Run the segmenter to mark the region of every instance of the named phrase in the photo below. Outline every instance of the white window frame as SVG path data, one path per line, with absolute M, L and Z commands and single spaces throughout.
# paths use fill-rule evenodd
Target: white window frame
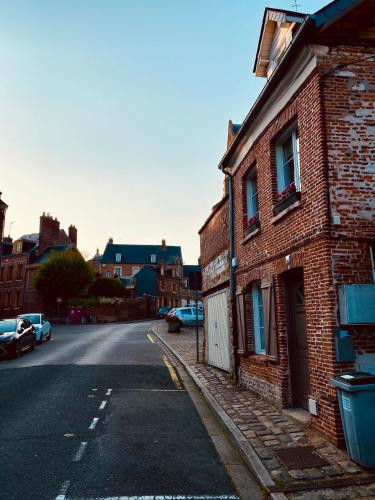
M 122 277 L 122 267 L 115 267 L 114 270 L 114 275 L 117 276 Z M 119 274 L 118 272 L 119 269 Z
M 156 261 L 157 257 L 156 254 L 151 254 L 150 257 L 151 264 L 152 262 L 153 264 L 157 262 Z
M 294 183 L 297 191 L 301 191 L 300 169 L 299 152 L 299 140 L 297 123 L 295 123 L 286 130 L 276 142 L 276 153 L 277 187 L 278 194 L 283 191 L 290 185 L 285 178 L 285 173 L 283 159 L 283 145 L 287 139 L 292 138 L 293 158 L 293 163 Z
M 104 274 L 106 278 L 112 278 L 112 272 L 110 271 L 106 271 Z
M 120 253 L 116 253 L 115 256 L 115 261 L 116 263 L 120 263 L 122 258 L 122 254 Z
M 251 292 L 252 296 L 252 310 L 253 328 L 254 350 L 256 354 L 266 355 L 265 345 L 264 324 L 264 315 L 263 317 L 263 321 L 261 321 L 261 314 L 264 314 L 263 297 L 262 293 L 261 284 L 258 280 L 252 284 L 252 288 Z M 262 303 L 261 308 L 259 298 L 262 297 Z M 261 327 L 261 323 L 263 323 L 263 327 Z
M 257 171 L 256 166 L 250 169 L 250 170 L 246 176 L 246 201 L 247 205 L 246 209 L 247 215 L 248 220 L 254 216 L 259 216 L 258 190 L 257 175 Z
M 134 267 L 132 267 L 132 274 L 133 276 L 141 270 L 142 269 L 138 266 Z

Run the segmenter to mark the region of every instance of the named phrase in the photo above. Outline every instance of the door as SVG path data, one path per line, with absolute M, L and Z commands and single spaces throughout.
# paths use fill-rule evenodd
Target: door
M 288 345 L 290 376 L 290 381 L 292 400 L 293 406 L 308 409 L 308 396 L 310 388 L 309 379 L 309 358 L 306 328 L 306 317 L 304 287 L 302 270 L 288 272 L 286 282 L 288 314 Z
M 230 371 L 230 345 L 229 338 L 228 315 L 228 308 L 227 291 L 224 290 L 209 296 L 205 299 L 206 303 L 206 314 L 207 318 L 206 322 L 207 330 L 208 354 L 208 362 L 212 365 L 227 371 Z

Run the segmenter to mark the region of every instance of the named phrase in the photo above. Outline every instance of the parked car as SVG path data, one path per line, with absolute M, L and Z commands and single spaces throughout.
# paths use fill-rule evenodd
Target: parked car
M 177 316 L 183 326 L 190 326 L 196 324 L 196 319 L 198 316 L 198 324 L 202 324 L 204 318 L 202 309 L 193 307 L 184 307 L 182 308 L 178 308 L 174 311 L 174 315 Z M 196 315 L 196 311 L 199 313 Z
M 0 355 L 6 355 L 9 357 L 16 358 L 20 356 L 22 352 L 28 349 L 33 350 L 35 349 L 36 339 L 35 329 L 30 321 L 22 318 L 18 318 L 14 319 L 8 319 L 0 320 Z
M 45 338 L 48 342 L 51 338 L 52 332 L 52 328 L 50 322 L 46 318 L 44 314 L 40 313 L 29 313 L 27 314 L 19 315 L 18 318 L 22 318 L 27 320 L 32 323 L 35 329 L 37 343 L 41 343 Z
M 157 312 L 156 311 L 156 316 L 159 318 L 164 318 L 167 313 L 171 310 L 171 307 L 167 306 L 165 306 L 160 308 L 159 308 Z

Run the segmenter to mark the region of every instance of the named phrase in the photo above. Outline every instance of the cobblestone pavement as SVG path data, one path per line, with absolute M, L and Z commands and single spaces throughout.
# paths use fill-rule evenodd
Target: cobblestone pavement
M 182 328 L 180 333 L 167 333 L 167 324 L 159 321 L 153 325 L 153 329 L 167 345 L 177 352 L 223 409 L 254 450 L 272 478 L 275 484 L 274 491 L 284 492 L 287 498 L 296 500 L 345 499 L 375 499 L 375 471 L 366 471 L 353 462 L 344 451 L 338 449 L 314 431 L 300 427 L 298 423 L 250 391 L 232 384 L 226 372 L 202 363 L 196 364 L 195 329 Z M 275 450 L 297 446 L 313 446 L 318 454 L 329 463 L 325 466 L 287 470 L 275 454 Z M 202 332 L 200 332 L 200 359 L 203 360 Z M 295 490 L 302 487 L 303 491 Z

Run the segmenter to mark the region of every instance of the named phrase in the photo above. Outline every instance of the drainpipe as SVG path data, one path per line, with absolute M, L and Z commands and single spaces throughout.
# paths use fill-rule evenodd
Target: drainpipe
M 234 378 L 236 385 L 238 382 L 238 370 L 239 366 L 238 351 L 238 339 L 237 322 L 236 299 L 236 279 L 234 271 L 233 262 L 235 258 L 234 251 L 234 224 L 233 201 L 233 175 L 227 171 L 221 166 L 222 173 L 227 176 L 229 181 L 229 229 L 230 251 L 230 293 L 231 301 L 232 323 L 233 340 L 234 360 Z

